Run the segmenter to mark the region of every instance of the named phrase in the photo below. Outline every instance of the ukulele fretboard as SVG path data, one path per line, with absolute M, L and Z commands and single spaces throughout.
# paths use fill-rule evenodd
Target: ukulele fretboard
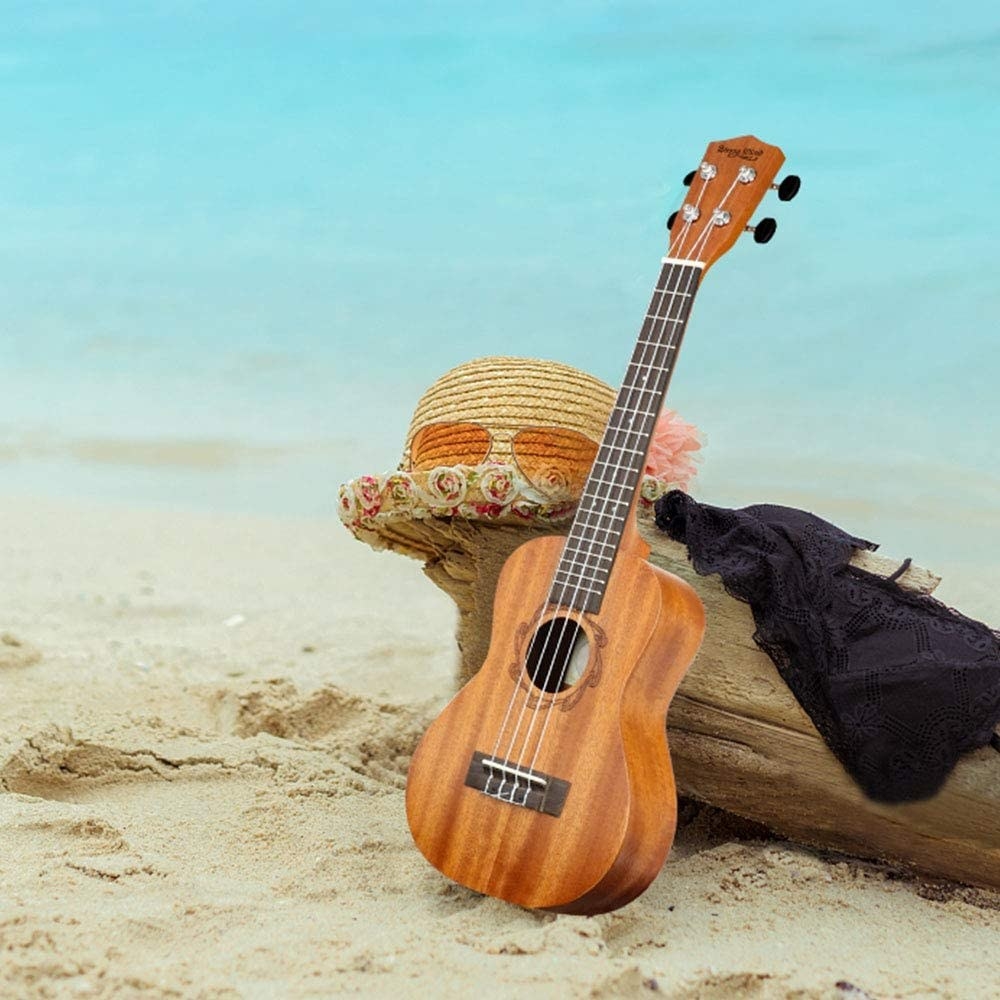
M 589 612 L 598 612 L 629 513 L 643 474 L 652 432 L 669 385 L 703 266 L 667 259 L 663 265 L 596 458 L 579 503 L 549 595 L 551 602 Z

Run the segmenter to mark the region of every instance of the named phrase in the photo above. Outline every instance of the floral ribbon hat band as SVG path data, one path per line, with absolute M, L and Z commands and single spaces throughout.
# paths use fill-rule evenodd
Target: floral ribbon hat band
M 378 546 L 380 530 L 401 519 L 462 518 L 506 523 L 533 520 L 560 522 L 572 516 L 600 444 L 616 395 L 613 389 L 593 376 L 557 362 L 507 357 L 487 357 L 468 362 L 445 373 L 421 396 L 409 426 L 402 462 L 394 473 L 358 477 L 340 486 L 339 516 L 356 536 Z M 695 457 L 702 444 L 697 429 L 665 408 L 655 427 L 639 501 L 646 507 L 671 488 L 685 488 L 695 473 Z

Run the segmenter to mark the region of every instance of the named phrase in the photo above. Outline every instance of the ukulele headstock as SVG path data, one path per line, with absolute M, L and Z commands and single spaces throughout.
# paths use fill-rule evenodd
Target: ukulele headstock
M 690 185 L 688 195 L 680 209 L 672 214 L 668 223 L 670 235 L 669 259 L 699 262 L 706 270 L 730 249 L 749 224 L 753 213 L 771 188 L 784 159 L 781 149 L 749 135 L 710 143 L 698 167 L 684 179 Z M 757 242 L 767 242 L 774 233 L 774 219 L 764 219 L 757 225 L 754 237 Z M 789 200 L 798 191 L 798 177 L 787 177 L 779 189 L 779 198 Z

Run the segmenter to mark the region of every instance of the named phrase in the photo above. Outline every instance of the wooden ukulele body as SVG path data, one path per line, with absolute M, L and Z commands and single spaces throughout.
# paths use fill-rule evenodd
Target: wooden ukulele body
M 524 543 L 509 557 L 498 582 L 489 653 L 480 671 L 454 698 L 428 730 L 412 758 L 407 787 L 407 816 L 415 842 L 428 860 L 444 874 L 467 887 L 527 907 L 591 914 L 615 909 L 638 896 L 657 875 L 670 849 L 676 822 L 676 792 L 666 739 L 665 719 L 669 702 L 698 648 L 705 627 L 702 602 L 685 582 L 647 563 L 648 550 L 630 518 L 598 613 L 555 608 L 549 602 L 549 589 L 565 539 L 551 535 Z M 577 621 L 587 637 L 587 662 L 577 682 L 552 695 L 534 684 L 524 666 L 526 647 L 539 625 L 555 615 Z M 558 816 L 515 801 L 502 801 L 467 783 L 477 752 L 517 770 L 568 785 Z M 532 734 L 523 747 L 512 735 L 519 714 L 521 740 L 533 718 Z

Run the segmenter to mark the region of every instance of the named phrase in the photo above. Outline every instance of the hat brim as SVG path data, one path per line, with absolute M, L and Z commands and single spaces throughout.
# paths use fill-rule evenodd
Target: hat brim
M 427 555 L 427 547 L 420 544 L 414 532 L 399 529 L 409 522 L 462 520 L 497 526 L 559 526 L 572 519 L 580 497 L 564 484 L 554 481 L 542 489 L 526 481 L 516 466 L 494 463 L 472 466 L 463 465 L 439 467 L 428 472 L 395 472 L 382 475 L 364 475 L 351 480 L 340 487 L 338 507 L 340 518 L 355 537 L 377 548 L 391 548 L 420 558 Z M 648 508 L 674 485 L 647 475 L 643 477 L 639 497 L 640 508 Z

